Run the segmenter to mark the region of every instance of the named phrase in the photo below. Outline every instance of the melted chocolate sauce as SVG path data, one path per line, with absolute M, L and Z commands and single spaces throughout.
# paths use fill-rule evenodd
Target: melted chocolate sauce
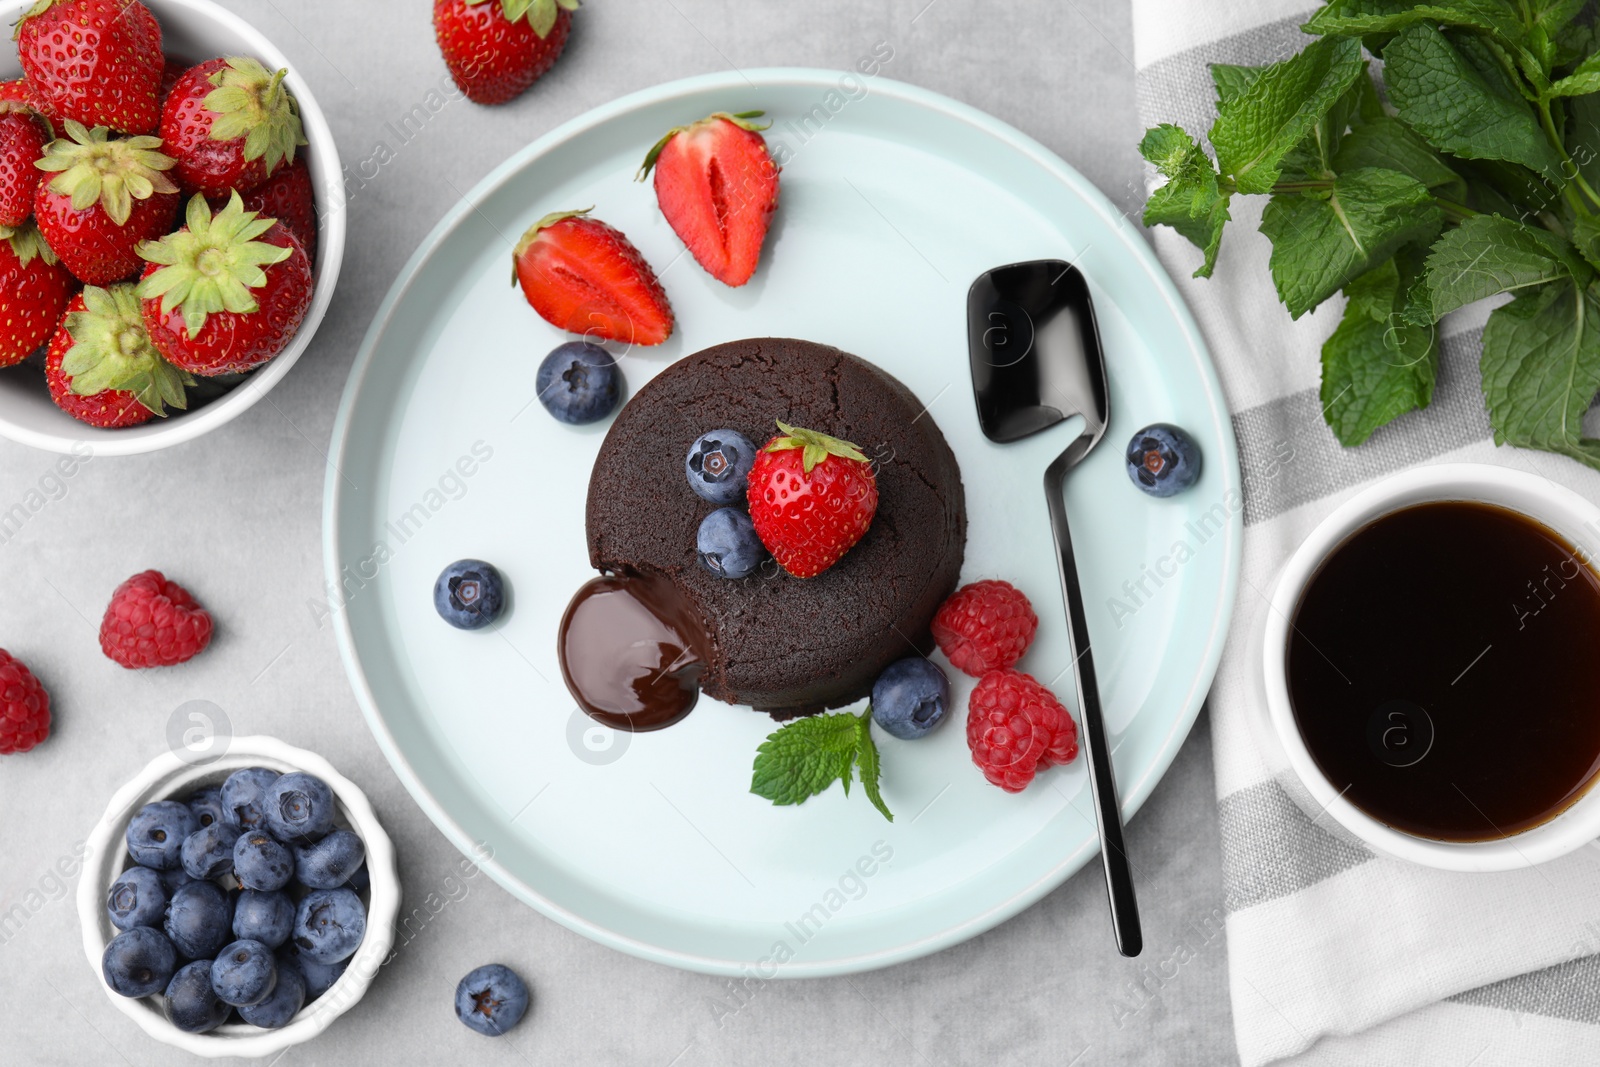
M 706 664 L 708 639 L 701 618 L 667 579 L 658 576 L 626 574 L 594 578 L 577 591 L 562 619 L 557 642 L 562 670 L 568 688 L 586 713 L 606 726 L 634 733 L 658 729 L 680 722 L 693 708 L 699 695 L 699 678 Z

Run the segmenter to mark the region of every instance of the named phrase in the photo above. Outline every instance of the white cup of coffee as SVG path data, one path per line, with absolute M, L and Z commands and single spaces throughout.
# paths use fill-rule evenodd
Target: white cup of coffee
M 1600 619 L 1600 509 L 1575 492 L 1536 475 L 1489 464 L 1443 464 L 1403 471 L 1356 494 L 1326 517 L 1291 555 L 1256 623 L 1254 651 L 1263 698 L 1255 702 L 1252 725 L 1269 766 L 1316 825 L 1363 844 L 1376 853 L 1450 871 L 1510 871 L 1561 856 L 1600 837 L 1600 747 L 1585 778 L 1583 744 L 1600 746 L 1600 700 L 1590 709 L 1597 726 L 1589 731 L 1582 701 L 1545 697 L 1538 706 L 1506 706 L 1503 727 L 1483 718 L 1491 696 L 1518 678 L 1518 657 L 1554 655 L 1573 627 L 1534 632 L 1542 604 Z M 1418 604 L 1403 598 L 1417 571 L 1378 569 L 1380 529 L 1408 530 L 1414 539 L 1426 525 L 1496 511 L 1501 522 L 1508 511 L 1564 543 L 1567 558 L 1552 568 L 1529 575 L 1524 601 L 1502 597 L 1517 553 L 1478 552 L 1479 566 L 1461 567 L 1462 597 L 1483 581 L 1484 626 L 1498 627 L 1474 661 L 1479 641 L 1463 639 L 1444 664 L 1417 663 L 1429 680 L 1394 680 L 1405 669 L 1403 642 L 1383 641 L 1383 628 L 1392 618 L 1427 620 Z M 1528 773 L 1524 743 L 1551 745 L 1556 711 L 1584 740 L 1554 748 L 1567 779 Z M 1565 797 L 1533 819 L 1500 817 L 1525 802 L 1518 783 Z M 1398 591 L 1394 600 L 1358 598 L 1364 566 Z M 1503 753 L 1517 753 L 1524 772 L 1509 782 L 1481 772 Z M 1437 628 L 1480 633 L 1458 604 Z M 1582 661 L 1600 693 L 1600 643 Z M 1440 812 L 1469 822 L 1482 814 L 1481 832 L 1459 829 Z M 1547 669 L 1526 683 L 1533 686 L 1560 686 Z M 1370 611 L 1344 616 L 1333 606 L 1370 604 Z M 1332 656 L 1307 653 L 1316 632 Z M 1351 649 L 1401 649 L 1364 660 Z M 1457 554 L 1473 552 L 1474 545 L 1441 543 Z M 1426 508 L 1425 505 L 1489 505 L 1489 508 Z M 1447 677 L 1458 659 L 1463 670 L 1453 681 Z M 1434 630 L 1408 630 L 1432 640 Z

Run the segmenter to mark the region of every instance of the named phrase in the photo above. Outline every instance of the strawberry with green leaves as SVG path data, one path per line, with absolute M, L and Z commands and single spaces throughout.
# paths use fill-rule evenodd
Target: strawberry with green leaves
M 246 210 L 239 194 L 234 192 L 227 206 L 214 215 L 204 197 L 198 194 L 189 201 L 184 228 L 157 241 L 146 241 L 138 251 L 148 264 L 137 290 L 143 302 L 143 316 L 155 347 L 176 367 L 194 374 L 209 376 L 245 372 L 270 360 L 289 344 L 304 318 L 312 299 L 313 283 L 310 263 L 298 240 L 281 223 Z
M 674 317 L 665 292 L 647 261 L 623 233 L 583 211 L 555 212 L 540 219 L 523 235 L 514 252 L 513 284 L 520 284 L 527 301 L 545 320 L 560 329 L 594 338 L 650 347 L 664 342 L 674 329 Z
M 76 282 L 39 235 L 37 228 L 30 222 L 20 227 L 0 229 L 0 368 L 19 363 L 43 344 L 56 328 L 76 286 Z
M 128 135 L 154 133 L 161 114 L 160 86 L 164 61 L 160 27 L 150 10 L 137 0 L 37 0 L 18 22 L 15 37 L 26 80 L 40 100 L 44 112 L 61 120 L 74 120 L 87 127 L 104 126 Z
M 34 214 L 44 238 L 74 276 L 88 285 L 106 285 L 126 278 L 141 268 L 138 243 L 165 233 L 171 225 L 179 202 L 178 189 L 166 174 L 175 162 L 160 151 L 160 140 L 151 136 L 112 139 L 103 125 L 90 131 L 74 120 L 65 121 L 66 136 L 53 141 L 36 167 L 52 176 L 40 183 L 34 201 Z
M 686 126 L 672 129 L 650 150 L 638 175 L 641 181 L 654 170 L 654 189 L 663 215 L 700 265 L 725 285 L 742 287 L 754 274 L 778 199 L 779 171 L 760 132 L 769 125 L 754 123 L 764 112 L 749 111 L 736 114 L 720 112 Z
M 564 49 L 578 0 L 435 0 L 433 11 L 436 40 L 454 81 L 471 100 L 481 104 L 503 104 L 520 95 L 551 68 Z
M 315 267 L 319 221 L 313 185 L 309 170 L 302 159 L 297 159 L 292 163 L 279 168 L 268 181 L 254 190 L 242 195 L 245 208 L 261 216 L 275 218 L 292 232 L 300 241 L 308 257 Z M 214 213 L 227 205 L 227 198 L 207 197 Z
M 35 194 L 44 174 L 36 166 L 51 138 L 46 122 L 24 105 L 0 101 L 0 227 L 18 227 L 32 215 Z
M 78 420 L 100 428 L 124 428 L 167 413 L 167 407 L 186 408 L 186 388 L 194 380 L 167 362 L 153 346 L 144 323 L 141 303 L 132 284 L 122 283 L 106 288 L 90 286 L 74 297 L 46 355 L 46 376 L 52 397 L 60 408 Z
M 757 535 L 779 564 L 790 574 L 799 578 L 813 578 L 832 566 L 869 531 L 879 502 L 876 478 L 868 459 L 854 444 L 811 430 L 793 427 L 779 421 L 780 434 L 763 445 L 748 476 L 748 506 Z
M 307 144 L 296 102 L 283 83 L 288 71 L 269 72 L 260 62 L 247 56 L 211 59 L 182 73 L 167 98 L 160 119 L 160 133 L 167 152 L 177 160 L 176 175 L 186 192 L 199 192 L 209 197 L 226 197 L 233 190 L 246 194 L 265 183 L 281 167 L 293 163 L 297 147 Z

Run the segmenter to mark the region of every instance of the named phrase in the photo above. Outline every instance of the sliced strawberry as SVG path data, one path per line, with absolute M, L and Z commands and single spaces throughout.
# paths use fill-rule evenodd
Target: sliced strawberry
M 665 292 L 647 261 L 619 230 L 588 216 L 587 210 L 547 214 L 524 234 L 515 251 L 513 281 L 520 284 L 529 304 L 547 321 L 558 328 L 596 338 L 646 346 L 662 344 L 673 331 L 674 317 Z
M 752 111 L 735 114 L 717 113 L 690 125 L 669 131 L 649 152 L 639 174 L 640 181 L 654 168 L 654 186 L 660 207 L 666 219 L 704 269 L 729 286 L 742 286 L 754 274 L 778 199 L 779 168 L 772 159 L 760 131 L 767 126 L 751 122 L 764 112 Z
M 0 102 L 0 227 L 18 227 L 32 214 L 34 197 L 43 174 L 35 165 L 42 155 L 49 139 L 44 123 L 24 105 Z

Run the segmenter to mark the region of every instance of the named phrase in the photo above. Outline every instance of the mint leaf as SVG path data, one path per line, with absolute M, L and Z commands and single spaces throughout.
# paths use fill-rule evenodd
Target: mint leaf
M 1209 133 L 1221 172 L 1231 176 L 1242 193 L 1268 193 L 1280 175 L 1283 158 L 1297 147 L 1365 70 L 1358 40 L 1343 38 L 1326 38 L 1313 42 L 1295 57 L 1262 69 L 1247 89 L 1219 107 L 1219 114 Z
M 1570 279 L 1524 293 L 1492 313 L 1483 333 L 1482 380 L 1496 442 L 1561 453 L 1600 469 L 1600 441 L 1582 436 L 1581 420 L 1600 386 L 1600 310 L 1595 299 Z
M 770 735 L 759 748 L 754 764 L 751 791 L 779 805 L 797 804 L 821 792 L 840 779 L 849 780 L 857 751 L 855 715 L 847 714 L 813 716 L 793 721 Z
M 1586 284 L 1593 271 L 1566 241 L 1547 231 L 1498 216 L 1482 215 L 1467 219 L 1438 240 L 1430 252 L 1426 266 L 1427 307 L 1434 320 L 1469 303 L 1504 292 L 1515 292 L 1540 286 L 1553 281 L 1575 278 Z
M 862 716 L 846 713 L 813 716 L 794 720 L 768 736 L 759 748 L 754 762 L 750 792 L 780 805 L 796 805 L 828 789 L 835 781 L 841 781 L 848 797 L 852 774 L 859 759 L 863 785 L 871 801 L 892 822 L 892 818 L 878 791 L 880 768 L 877 750 L 870 736 L 870 709 Z
M 1333 169 L 1339 174 L 1369 166 L 1407 174 L 1440 195 L 1456 200 L 1465 199 L 1466 183 L 1422 138 L 1398 119 L 1385 115 L 1352 129 L 1343 140 L 1333 161 Z
M 1572 229 L 1572 237 L 1574 245 L 1590 265 L 1600 269 L 1600 215 L 1582 215 L 1575 218 Z
M 1572 155 L 1582 177 L 1594 188 L 1600 188 L 1600 94 L 1572 98 L 1567 101 L 1568 119 L 1565 132 L 1566 143 L 1571 146 Z
M 1140 152 L 1170 180 L 1152 193 L 1145 207 L 1143 219 L 1146 225 L 1170 225 L 1204 252 L 1203 264 L 1195 271 L 1195 277 L 1209 277 L 1213 270 L 1224 226 L 1229 219 L 1229 197 L 1220 191 L 1217 172 L 1201 147 L 1181 128 L 1168 124 L 1149 129 L 1140 145 Z
M 1522 34 L 1522 28 L 1506 5 L 1496 0 L 1448 0 L 1442 3 L 1416 4 L 1408 0 L 1332 0 L 1303 26 L 1305 32 L 1316 34 L 1355 35 L 1397 32 L 1419 23 L 1443 24 L 1502 34 L 1509 40 L 1517 40 Z
M 1494 70 L 1494 61 L 1482 39 L 1467 35 L 1454 42 L 1430 24 L 1415 24 L 1402 31 L 1384 50 L 1384 76 L 1389 98 L 1405 121 L 1436 148 L 1462 158 L 1500 160 L 1517 163 L 1552 177 L 1559 176 L 1560 161 L 1527 101 L 1511 87 L 1505 75 Z
M 1210 65 L 1210 71 L 1218 96 L 1219 105 L 1225 105 L 1248 90 L 1254 83 L 1265 68 L 1261 66 L 1248 66 L 1218 63 Z
M 1326 198 L 1299 194 L 1276 194 L 1265 208 L 1260 229 L 1273 243 L 1270 266 L 1278 294 L 1295 319 L 1409 242 L 1431 240 L 1441 226 L 1442 215 L 1425 186 L 1407 175 L 1391 170 L 1363 168 L 1338 176 Z
M 1600 91 L 1600 52 L 1592 53 L 1578 65 L 1571 74 L 1554 82 L 1550 90 L 1552 96 L 1582 96 Z
M 1408 411 L 1427 406 L 1431 402 L 1437 371 L 1436 331 L 1432 327 L 1406 324 L 1399 314 L 1405 303 L 1408 278 L 1403 277 L 1396 260 L 1391 258 L 1346 286 L 1348 301 L 1341 323 L 1323 346 L 1321 396 L 1325 420 L 1341 443 L 1348 447 L 1364 443 L 1376 429 Z M 1405 257 L 1411 264 L 1420 265 L 1421 252 Z
M 882 798 L 879 786 L 881 768 L 878 751 L 872 738 L 870 728 L 871 718 L 870 711 L 856 719 L 858 763 L 863 789 L 871 802 L 889 822 L 893 823 L 894 817 Z

